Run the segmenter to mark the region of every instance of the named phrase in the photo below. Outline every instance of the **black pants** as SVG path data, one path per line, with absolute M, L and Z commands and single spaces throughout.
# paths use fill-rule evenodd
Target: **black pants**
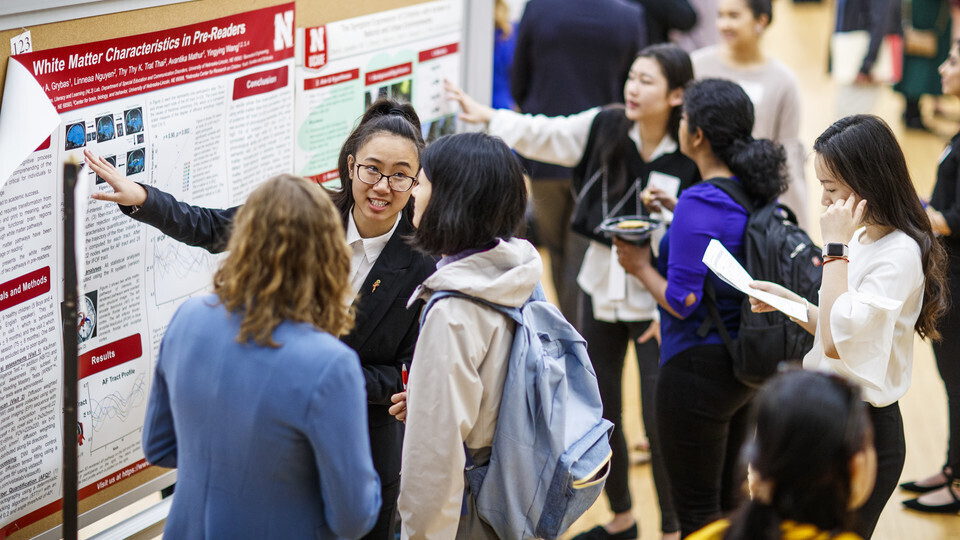
M 730 355 L 723 345 L 705 345 L 687 349 L 668 360 L 661 368 L 657 393 L 656 411 L 662 451 L 672 490 L 682 536 L 688 535 L 737 507 L 744 498 L 745 468 L 740 465 L 740 449 L 746 437 L 749 404 L 755 391 L 734 378 Z
M 905 460 L 905 443 L 902 419 L 898 403 L 880 408 L 868 407 L 869 412 L 874 431 L 874 439 L 877 456 L 877 476 L 874 489 L 868 500 L 856 513 L 854 531 L 865 540 L 869 540 L 872 535 L 884 507 L 898 484 Z
M 940 376 L 944 383 L 946 392 L 948 409 L 948 444 L 946 465 L 950 467 L 954 478 L 960 478 L 960 335 L 954 333 L 960 326 L 960 274 L 950 274 L 949 279 L 951 294 L 953 300 L 949 311 L 940 324 L 942 340 L 932 344 Z
M 659 373 L 659 346 L 654 338 L 643 344 L 636 343 L 636 339 L 648 329 L 651 321 L 623 322 L 605 322 L 594 319 L 591 297 L 581 292 L 580 302 L 582 335 L 587 341 L 589 354 L 597 376 L 605 418 L 615 425 L 610 441 L 613 452 L 610 471 L 604 488 L 613 513 L 628 512 L 633 507 L 629 488 L 629 457 L 622 427 L 622 376 L 625 356 L 630 342 L 634 343 L 639 367 L 641 408 L 643 422 L 650 445 L 653 477 L 661 512 L 661 532 L 675 532 L 679 527 L 673 505 L 668 476 L 664 467 L 655 411 L 657 382 Z
M 397 507 L 397 503 L 400 487 L 400 479 L 399 476 L 391 482 L 385 482 L 381 477 L 381 508 L 376 522 L 373 528 L 361 540 L 394 540 L 395 536 L 395 524 L 394 519 Z

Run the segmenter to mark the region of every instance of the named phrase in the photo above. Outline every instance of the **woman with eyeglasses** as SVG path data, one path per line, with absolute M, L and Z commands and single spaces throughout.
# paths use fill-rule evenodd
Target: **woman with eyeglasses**
M 383 98 L 372 105 L 343 144 L 337 165 L 344 189 L 329 193 L 341 216 L 352 255 L 350 277 L 356 312 L 354 329 L 340 339 L 358 353 L 366 382 L 369 428 L 374 465 L 380 476 L 383 505 L 376 525 L 365 539 L 393 539 L 393 519 L 398 494 L 403 425 L 389 414 L 390 396 L 403 390 L 401 368 L 411 361 L 418 334 L 418 309 L 407 309 L 406 302 L 416 287 L 435 270 L 435 259 L 414 251 L 403 239 L 415 232 L 411 223 L 412 207 L 407 205 L 420 167 L 419 159 L 424 143 L 417 114 L 411 105 Z M 128 180 L 107 161 L 86 151 L 87 164 L 113 188 L 113 192 L 94 192 L 93 199 L 119 203 L 121 211 L 137 220 L 155 227 L 174 239 L 216 253 L 225 249 L 237 207 L 223 210 L 196 207 L 176 200 L 167 193 Z

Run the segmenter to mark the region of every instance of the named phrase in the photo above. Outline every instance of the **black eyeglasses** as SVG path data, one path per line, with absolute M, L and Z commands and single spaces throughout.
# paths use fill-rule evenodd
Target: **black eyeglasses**
M 380 172 L 377 167 L 369 165 L 357 164 L 357 175 L 359 180 L 368 185 L 375 185 L 386 177 L 390 189 L 397 192 L 405 192 L 410 190 L 416 183 L 416 178 L 398 173 L 391 175 L 386 175 Z

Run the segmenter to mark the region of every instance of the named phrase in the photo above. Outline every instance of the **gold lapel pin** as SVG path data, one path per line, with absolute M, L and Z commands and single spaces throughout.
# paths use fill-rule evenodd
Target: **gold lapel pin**
M 371 293 L 375 292 L 375 291 L 381 283 L 381 281 L 382 280 L 378 279 L 372 284 L 372 288 Z

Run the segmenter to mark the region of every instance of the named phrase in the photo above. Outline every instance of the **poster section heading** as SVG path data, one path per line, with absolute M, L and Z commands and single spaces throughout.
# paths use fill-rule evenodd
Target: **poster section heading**
M 287 3 L 214 20 L 162 31 L 24 54 L 16 57 L 34 76 L 60 113 L 150 91 L 235 72 L 255 66 L 292 58 L 294 54 L 294 3 Z

